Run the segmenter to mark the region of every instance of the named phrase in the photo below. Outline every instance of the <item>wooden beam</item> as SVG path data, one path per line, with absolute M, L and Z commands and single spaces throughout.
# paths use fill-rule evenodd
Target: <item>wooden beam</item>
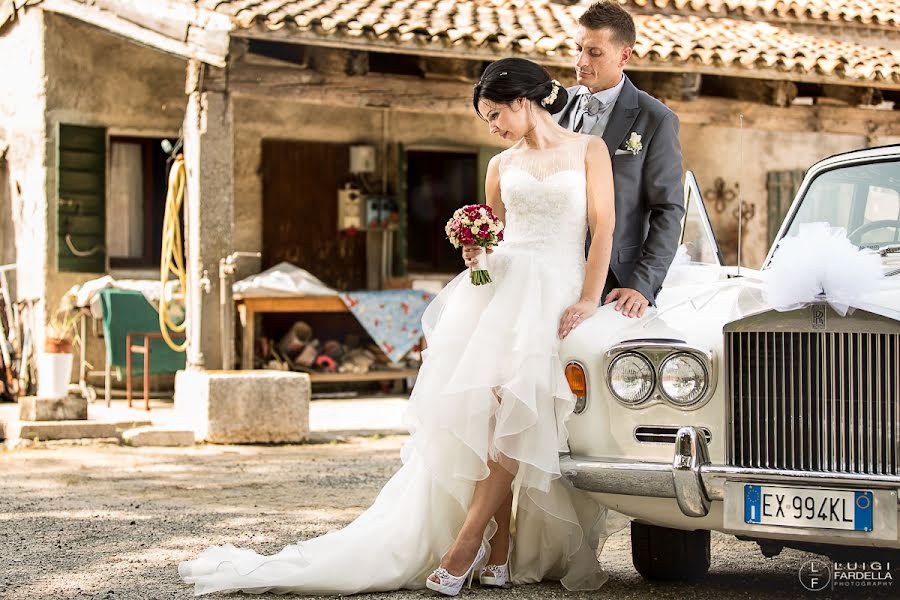
M 353 76 L 365 75 L 369 70 L 368 52 L 360 50 L 339 49 L 311 46 L 303 49 L 307 64 L 317 71 L 326 74 L 342 73 Z
M 669 73 L 637 72 L 628 74 L 635 85 L 655 97 L 665 102 L 670 100 L 681 101 L 690 101 L 699 98 L 702 76 L 697 73 Z
M 232 26 L 229 17 L 189 4 L 167 0 L 160 0 L 156 2 L 129 2 L 125 0 L 96 0 L 90 5 L 74 0 L 43 0 L 40 6 L 45 10 L 62 14 L 90 24 L 139 44 L 184 58 L 197 60 L 221 67 L 225 66 L 229 37 Z
M 461 59 L 429 57 L 419 57 L 419 67 L 423 72 L 426 79 L 437 80 L 459 81 L 472 83 L 478 80 L 481 74 L 481 61 L 477 61 Z
M 710 87 L 715 89 L 715 94 L 738 100 L 764 104 L 780 107 L 789 107 L 797 96 L 798 92 L 797 86 L 793 82 L 783 81 L 749 80 L 733 77 L 717 78 Z
M 248 97 L 278 98 L 291 101 L 355 108 L 386 108 L 401 112 L 471 115 L 471 83 L 437 80 L 426 81 L 421 78 L 371 73 L 363 76 L 351 77 L 324 74 L 297 66 L 283 67 L 254 65 L 245 61 L 237 64 L 229 74 L 229 90 L 235 94 Z M 779 107 L 752 102 L 701 96 L 694 100 L 674 100 L 666 102 L 678 115 L 683 124 L 729 127 L 739 127 L 739 115 L 743 114 L 745 127 L 761 130 L 798 132 L 822 131 L 855 135 L 872 130 L 875 137 L 900 136 L 900 119 L 896 119 L 896 111 L 865 109 L 836 106 L 795 106 Z
M 416 112 L 471 112 L 471 84 L 439 80 L 425 82 L 422 78 L 395 76 L 373 73 L 355 77 L 327 75 L 316 70 L 299 67 L 252 66 L 245 63 L 237 66 L 230 74 L 229 89 L 233 94 L 256 97 L 273 97 L 321 104 L 365 108 L 377 107 Z
M 889 137 L 900 136 L 900 120 L 896 116 L 896 111 L 865 109 L 837 106 L 801 106 L 777 107 L 737 100 L 702 97 L 692 102 L 668 102 L 668 106 L 678 114 L 681 123 L 705 126 L 739 127 L 741 114 L 744 118 L 744 126 L 749 129 L 794 132 L 823 132 L 856 135 L 868 134 L 874 137 Z
M 843 103 L 851 106 L 870 105 L 875 105 L 880 104 L 883 100 L 883 95 L 881 90 L 875 88 L 849 87 L 833 85 L 822 85 L 822 96 L 837 100 Z
M 308 93 L 314 90 L 316 86 L 322 85 L 328 80 L 327 76 L 314 69 L 288 63 L 276 64 L 262 64 L 244 61 L 230 66 L 228 74 L 228 88 L 230 92 L 241 95 L 261 97 L 293 97 L 294 95 Z M 334 79 L 342 82 L 342 86 L 351 89 L 356 85 L 356 78 L 343 77 Z M 327 96 L 315 96 L 324 102 Z

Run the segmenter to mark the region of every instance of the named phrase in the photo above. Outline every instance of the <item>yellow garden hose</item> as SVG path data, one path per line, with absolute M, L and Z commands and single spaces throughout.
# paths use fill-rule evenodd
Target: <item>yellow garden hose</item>
M 169 315 L 165 291 L 170 273 L 175 275 L 179 282 L 182 294 L 186 295 L 187 290 L 179 212 L 183 203 L 186 179 L 183 155 L 179 154 L 175 159 L 169 174 L 168 185 L 162 236 L 160 275 L 162 289 L 159 304 L 159 324 L 163 338 L 169 347 L 176 352 L 185 352 L 188 345 L 187 339 L 181 344 L 176 344 L 172 339 L 169 332 L 182 333 L 186 328 L 186 319 L 180 324 L 174 324 Z

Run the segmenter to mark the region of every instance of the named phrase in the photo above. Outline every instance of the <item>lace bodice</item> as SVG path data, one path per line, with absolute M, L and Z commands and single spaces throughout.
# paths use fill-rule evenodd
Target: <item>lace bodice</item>
M 587 205 L 585 167 L 585 155 L 591 136 L 583 135 L 549 149 L 508 149 L 501 153 L 499 165 L 501 194 L 506 213 L 505 245 L 530 248 L 545 253 L 549 251 L 584 258 L 584 246 L 587 229 Z

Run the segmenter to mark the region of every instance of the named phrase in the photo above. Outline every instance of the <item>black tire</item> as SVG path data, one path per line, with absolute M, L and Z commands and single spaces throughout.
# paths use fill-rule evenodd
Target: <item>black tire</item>
M 704 577 L 710 566 L 710 532 L 705 530 L 686 531 L 632 522 L 631 527 L 632 557 L 634 567 L 644 579 L 658 581 L 694 581 Z

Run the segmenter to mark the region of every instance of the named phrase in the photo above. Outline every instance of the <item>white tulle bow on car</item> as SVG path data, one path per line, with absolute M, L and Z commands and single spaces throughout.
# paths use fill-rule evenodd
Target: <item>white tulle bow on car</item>
M 824 222 L 800 224 L 798 235 L 781 239 L 766 277 L 765 291 L 767 300 L 778 311 L 790 311 L 823 299 L 837 312 L 843 316 L 852 308 L 863 302 L 866 296 L 878 290 L 883 271 L 879 255 L 873 251 L 856 247 L 848 238 L 845 229 L 831 226 Z

